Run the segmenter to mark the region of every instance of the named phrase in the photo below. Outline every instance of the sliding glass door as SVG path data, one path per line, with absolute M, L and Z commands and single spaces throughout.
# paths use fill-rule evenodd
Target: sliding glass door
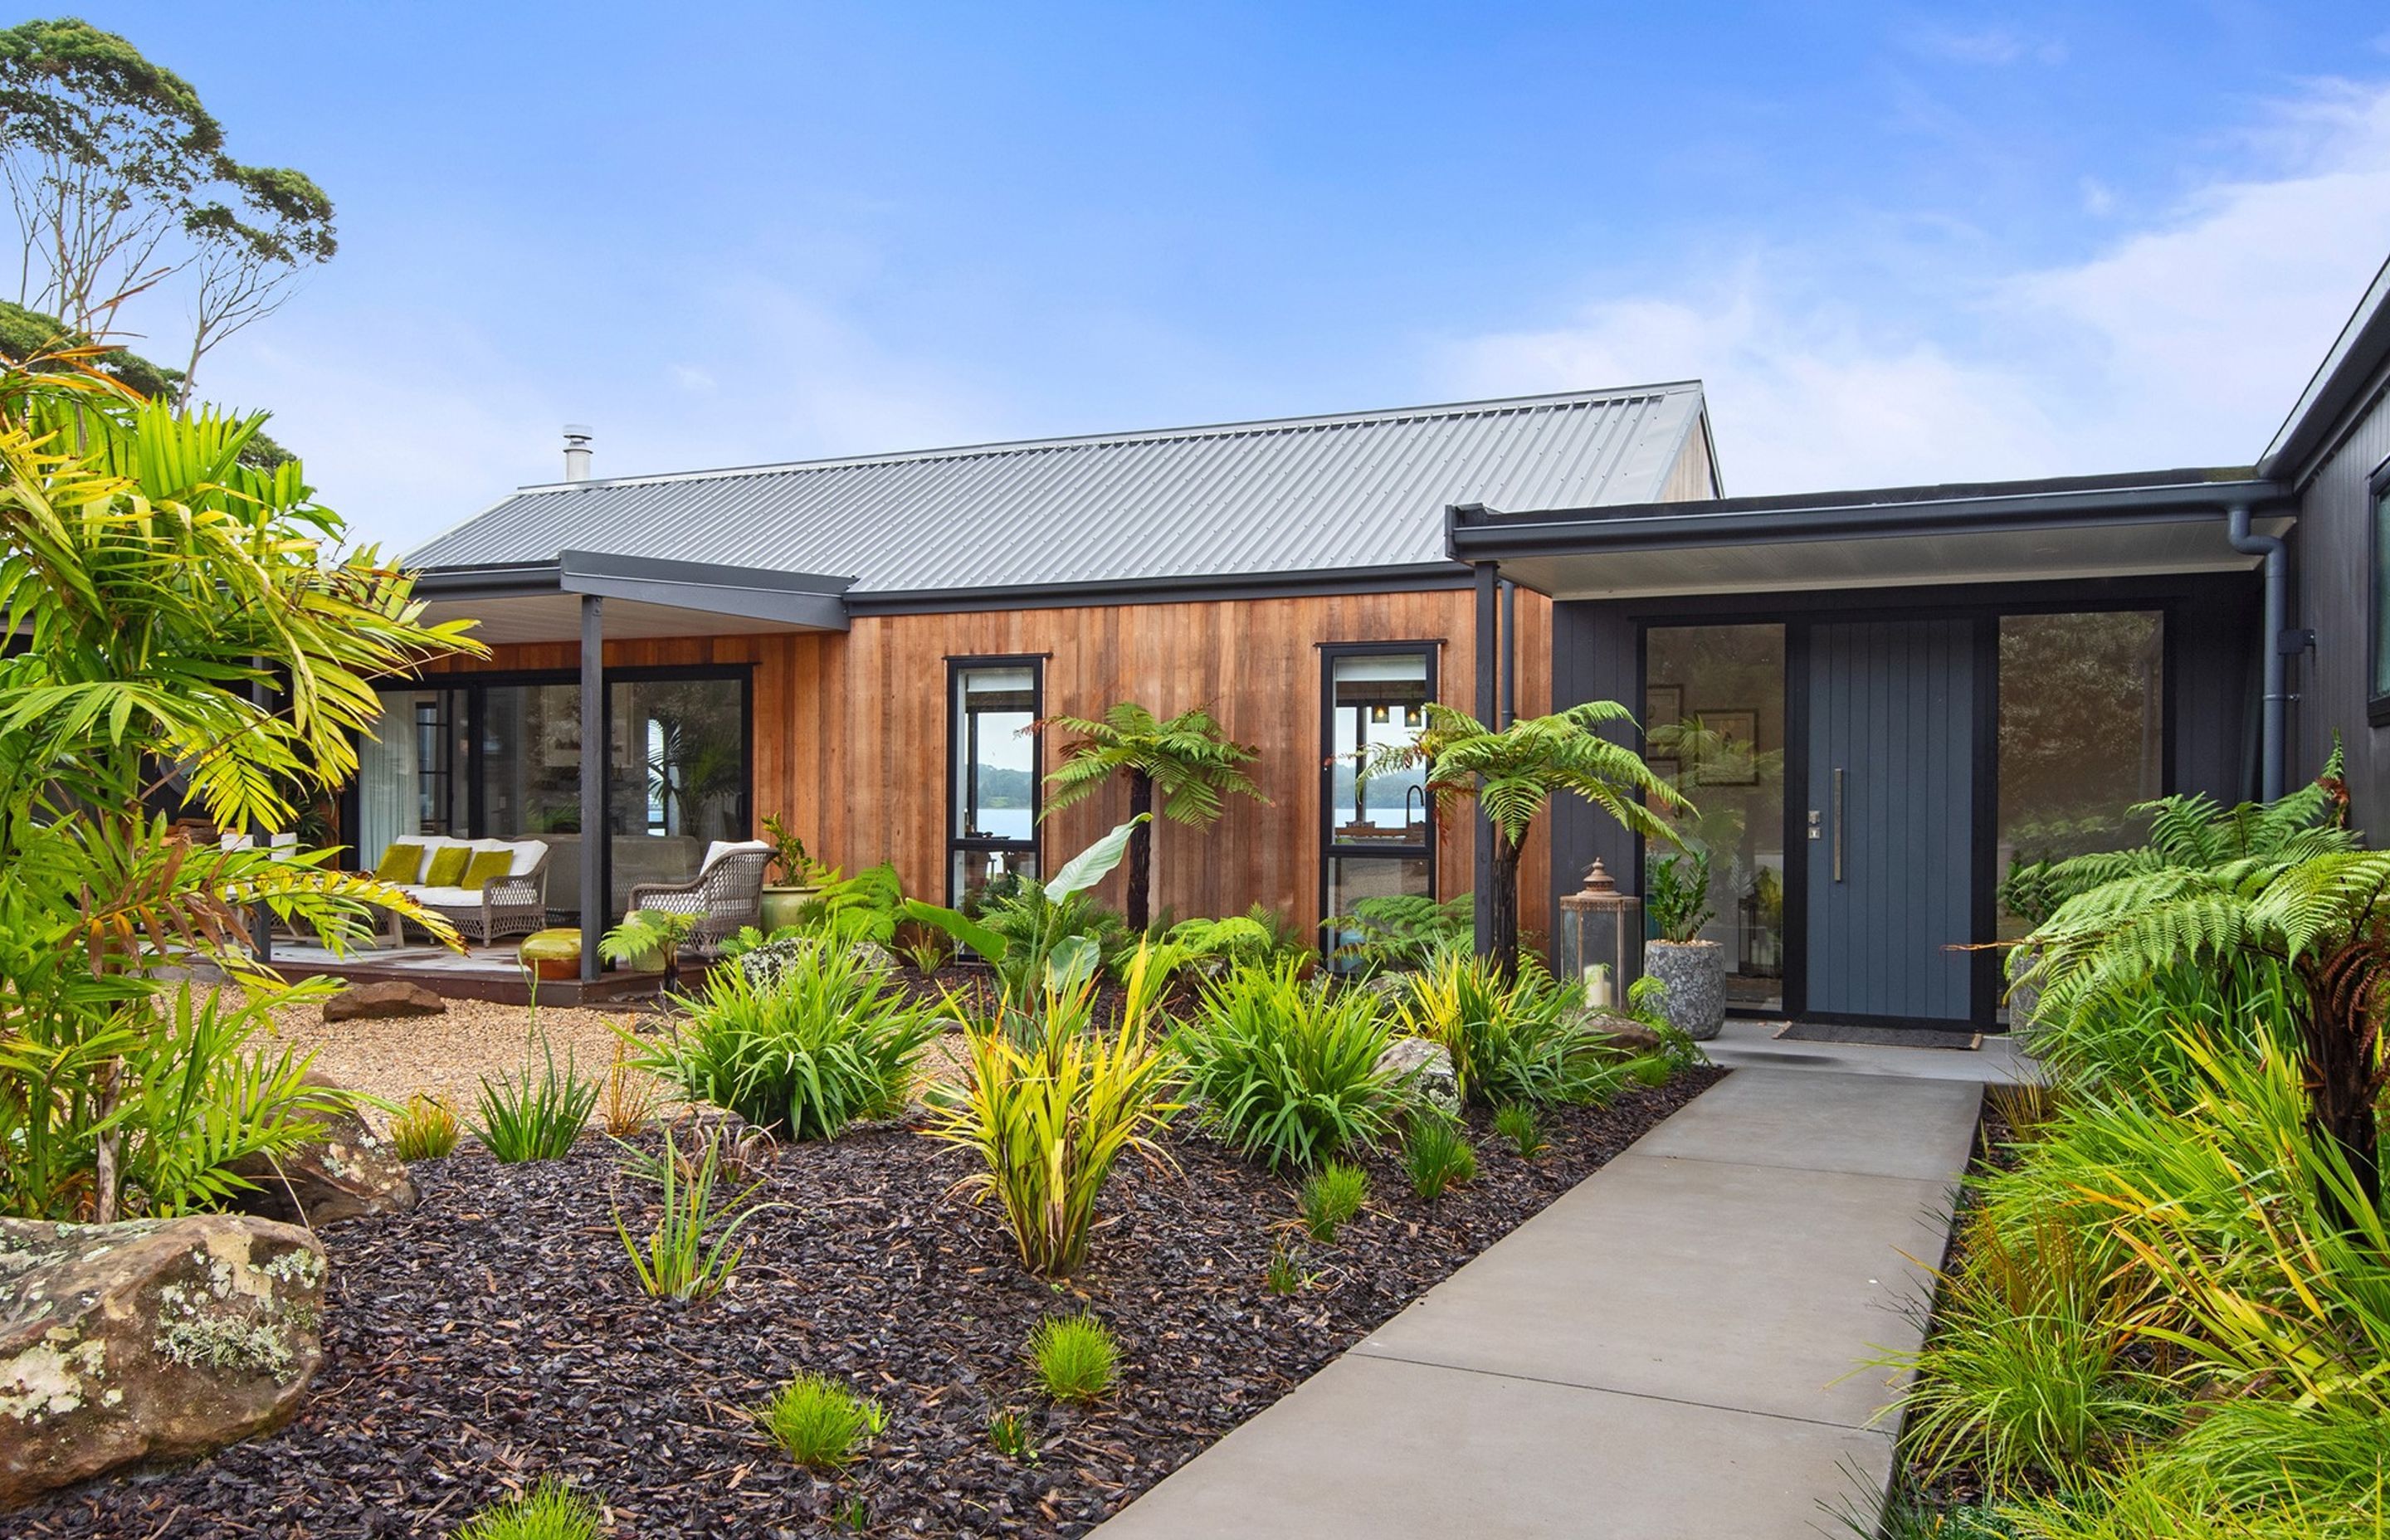
M 576 919 L 582 907 L 581 699 L 576 679 L 514 676 L 464 682 L 441 688 L 383 691 L 380 723 L 360 747 L 361 767 L 352 801 L 356 857 L 369 866 L 393 840 L 419 834 L 538 840 L 548 846 L 547 908 L 560 919 Z M 609 670 L 605 724 L 609 774 L 605 790 L 609 918 L 625 912 L 631 889 L 640 883 L 686 881 L 696 874 L 711 841 L 748 838 L 752 777 L 747 675 L 740 669 L 672 673 Z

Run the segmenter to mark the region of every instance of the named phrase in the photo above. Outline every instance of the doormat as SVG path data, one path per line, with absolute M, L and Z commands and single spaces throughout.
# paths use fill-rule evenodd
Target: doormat
M 1826 1023 L 1792 1022 L 1780 1027 L 1775 1035 L 1780 1040 L 1969 1051 L 1980 1049 L 1983 1040 L 1981 1033 L 1919 1027 L 1886 1027 Z

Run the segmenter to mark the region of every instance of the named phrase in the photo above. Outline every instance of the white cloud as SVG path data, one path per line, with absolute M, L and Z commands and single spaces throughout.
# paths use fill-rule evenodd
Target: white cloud
M 2114 193 L 2107 185 L 2096 177 L 2086 175 L 2079 180 L 2078 185 L 2081 205 L 2085 212 L 2092 216 L 2103 218 L 2114 212 L 2116 201 Z
M 1992 276 L 1951 295 L 1875 293 L 1857 310 L 1825 280 L 1782 277 L 1826 267 L 1810 253 L 1759 252 L 1664 291 L 1600 299 L 1560 324 L 1465 340 L 1445 360 L 1462 388 L 1492 394 L 1700 376 L 1708 383 L 1722 462 L 1732 492 L 1755 493 L 2251 461 L 2258 455 L 2390 247 L 2390 92 L 2331 84 L 2282 109 L 2264 129 L 2277 175 L 2210 181 L 2161 222 L 2126 236 L 2081 263 Z M 1844 288 L 1867 295 L 1882 267 Z M 1933 320 L 1910 323 L 1921 297 Z
M 698 393 L 710 393 L 718 389 L 717 381 L 709 372 L 694 366 L 676 363 L 668 366 L 665 372 L 668 381 L 677 389 L 686 392 Z
M 1910 46 L 1922 54 L 1961 63 L 1994 66 L 2005 66 L 2026 60 L 2052 66 L 2065 61 L 2068 50 L 2062 40 L 2031 38 L 2007 28 L 1995 27 L 1968 31 L 1937 28 L 1922 30 L 1910 35 Z

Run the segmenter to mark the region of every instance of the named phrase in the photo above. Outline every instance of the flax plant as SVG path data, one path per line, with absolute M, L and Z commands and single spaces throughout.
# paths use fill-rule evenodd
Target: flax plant
M 628 1174 L 658 1188 L 659 1216 L 643 1239 L 633 1236 L 618 1205 L 613 1215 L 615 1227 L 643 1290 L 651 1297 L 682 1300 L 707 1298 L 726 1288 L 745 1250 L 736 1242 L 739 1231 L 768 1206 L 749 1206 L 759 1181 L 725 1199 L 719 1189 L 726 1171 L 722 1130 L 709 1130 L 702 1142 L 684 1156 L 672 1131 L 666 1130 L 662 1153 L 652 1157 L 625 1144 L 633 1156 Z
M 1129 1152 L 1167 1162 L 1151 1134 L 1180 1104 L 1175 1100 L 1175 1070 L 1152 1027 L 1159 981 L 1142 946 L 1126 967 L 1118 1025 L 1107 1029 L 1097 1020 L 1097 985 L 1091 979 L 1066 989 L 1048 988 L 1035 1007 L 1022 1012 L 1007 1007 L 969 1025 L 964 1084 L 942 1096 L 930 1136 L 977 1153 L 984 1165 L 961 1186 L 1001 1205 L 1024 1266 L 1040 1276 L 1066 1277 L 1084 1264 L 1099 1192 L 1119 1157 Z M 1005 1017 L 1018 1017 L 1015 1030 L 1007 1030 Z

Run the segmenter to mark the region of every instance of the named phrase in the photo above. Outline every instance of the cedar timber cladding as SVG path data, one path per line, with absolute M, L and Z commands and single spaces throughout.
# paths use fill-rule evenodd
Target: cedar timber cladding
M 1044 654 L 1047 712 L 1095 716 L 1115 701 L 1134 699 L 1164 714 L 1206 704 L 1232 736 L 1261 750 L 1252 773 L 1270 804 L 1233 799 L 1220 822 L 1204 830 L 1163 823 L 1157 846 L 1157 909 L 1183 918 L 1233 914 L 1265 903 L 1306 928 L 1319 917 L 1320 643 L 1416 640 L 1439 645 L 1439 693 L 1448 702 L 1475 711 L 1472 595 L 1450 588 L 1377 594 L 855 617 L 849 633 L 609 642 L 609 668 L 741 662 L 753 665 L 755 814 L 784 815 L 820 858 L 852 870 L 884 860 L 893 863 L 909 892 L 943 900 L 948 785 L 946 659 L 959 655 Z M 1519 594 L 1519 712 L 1549 711 L 1550 604 L 1534 593 Z M 1125 789 L 1111 789 L 1050 818 L 1041 836 L 1048 866 L 1074 853 L 1125 815 Z M 1460 805 L 1444 814 L 1437 859 L 1441 897 L 1470 888 L 1471 810 Z M 1539 824 L 1522 868 L 1523 925 L 1539 934 L 1548 930 L 1548 845 Z M 483 668 L 566 669 L 578 665 L 575 645 L 507 647 Z M 1063 750 L 1060 736 L 1040 747 L 1043 769 L 1052 770 Z M 1120 904 L 1117 876 L 1102 891 L 1108 903 Z

